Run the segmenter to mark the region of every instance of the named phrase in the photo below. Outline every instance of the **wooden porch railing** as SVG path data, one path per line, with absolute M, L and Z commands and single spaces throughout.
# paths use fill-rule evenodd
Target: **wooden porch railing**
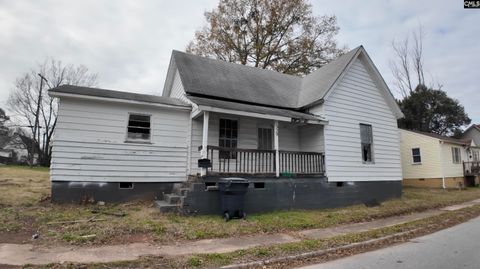
M 215 174 L 243 174 L 266 175 L 275 175 L 276 170 L 275 163 L 276 150 L 270 150 L 243 149 L 237 148 L 224 148 L 216 146 L 207 146 L 207 158 L 211 160 L 212 166 L 208 169 L 208 173 Z M 280 173 L 299 174 L 303 175 L 312 174 L 324 174 L 324 157 L 323 153 L 315 152 L 306 152 L 284 151 L 279 151 L 280 166 Z
M 480 175 L 480 161 L 474 161 L 472 162 L 463 162 L 464 175 L 467 176 L 473 176 Z

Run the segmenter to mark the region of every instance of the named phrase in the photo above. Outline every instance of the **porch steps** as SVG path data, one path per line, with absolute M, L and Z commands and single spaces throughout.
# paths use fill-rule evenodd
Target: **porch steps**
M 171 204 L 166 201 L 162 200 L 156 200 L 155 203 L 156 207 L 159 208 L 160 212 L 163 213 L 178 213 L 180 209 L 180 204 Z
M 174 194 L 165 194 L 164 196 L 164 200 L 168 203 L 173 205 L 180 204 L 183 197 L 183 196 L 178 195 Z
M 186 182 L 179 185 L 174 186 L 172 193 L 164 194 L 163 196 L 163 200 L 156 200 L 155 203 L 156 207 L 160 210 L 161 213 L 181 213 L 182 211 L 183 202 L 186 196 L 190 190 L 190 183 Z

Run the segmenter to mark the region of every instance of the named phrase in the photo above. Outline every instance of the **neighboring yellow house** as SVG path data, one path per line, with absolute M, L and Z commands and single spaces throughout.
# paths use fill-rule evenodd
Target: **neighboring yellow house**
M 442 136 L 436 134 L 400 129 L 401 137 L 401 151 L 403 178 L 403 185 L 407 186 L 445 188 L 455 188 L 467 186 L 479 185 L 480 165 L 479 154 L 480 150 L 471 139 L 458 139 Z

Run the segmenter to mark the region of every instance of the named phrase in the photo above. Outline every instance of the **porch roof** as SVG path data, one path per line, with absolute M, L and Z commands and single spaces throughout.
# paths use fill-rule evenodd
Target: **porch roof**
M 302 121 L 306 121 L 319 123 L 326 120 L 324 117 L 307 113 L 300 112 L 292 110 L 277 108 L 255 105 L 228 101 L 206 98 L 190 96 L 188 98 L 194 103 L 198 105 L 200 110 L 208 110 L 208 108 L 218 108 L 227 110 L 261 114 L 268 116 L 269 115 L 285 117 L 289 119 L 290 122 L 293 119 Z

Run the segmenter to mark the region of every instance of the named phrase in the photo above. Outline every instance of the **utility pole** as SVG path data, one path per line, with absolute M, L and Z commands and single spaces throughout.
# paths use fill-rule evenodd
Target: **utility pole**
M 41 80 L 40 82 L 40 86 L 37 104 L 36 112 L 35 117 L 35 121 L 33 131 L 32 143 L 31 154 L 31 161 L 30 165 L 32 166 L 34 165 L 35 147 L 35 143 L 37 131 L 40 133 L 38 129 L 39 129 L 39 116 L 41 103 L 42 99 L 43 83 L 44 80 L 48 83 L 47 79 L 41 74 L 39 72 L 38 75 L 39 76 Z M 37 140 L 38 144 L 41 142 Z

